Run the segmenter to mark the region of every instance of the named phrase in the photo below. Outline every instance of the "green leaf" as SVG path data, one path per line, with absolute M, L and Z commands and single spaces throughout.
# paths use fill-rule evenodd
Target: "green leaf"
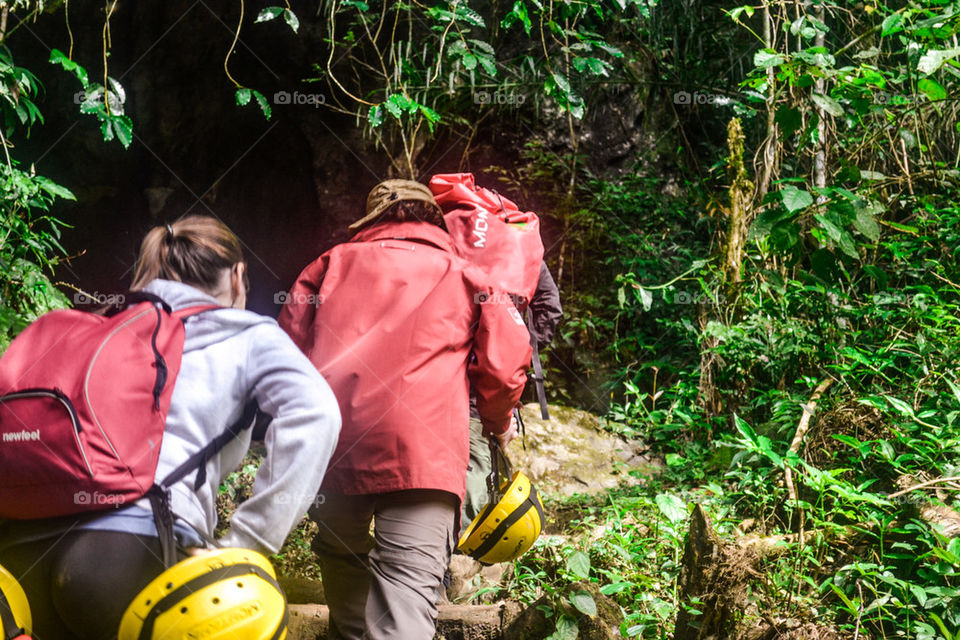
M 785 62 L 784 56 L 772 49 L 763 49 L 754 53 L 754 66 L 760 69 L 766 69 L 770 67 L 782 64 Z
M 516 0 L 513 5 L 512 10 L 506 15 L 501 24 L 504 29 L 508 29 L 513 24 L 518 21 L 521 23 L 526 34 L 529 35 L 531 31 L 532 25 L 526 5 L 522 0 Z
M 476 56 L 470 53 L 466 53 L 460 58 L 466 70 L 470 71 L 474 70 L 477 66 L 478 60 Z
M 397 103 L 395 94 L 389 98 L 383 105 L 390 114 L 395 118 L 399 120 L 402 114 L 403 110 Z
M 282 7 L 274 6 L 270 6 L 261 10 L 254 23 L 258 23 L 273 20 L 286 10 Z
M 132 132 L 133 124 L 131 119 L 128 116 L 122 115 L 111 117 L 112 127 L 118 139 L 125 149 L 129 147 L 132 141 Z
M 597 608 L 595 600 L 589 592 L 585 590 L 578 590 L 570 594 L 569 599 L 571 604 L 580 612 L 592 618 L 597 615 Z
M 755 10 L 754 6 L 748 5 L 743 5 L 733 9 L 728 12 L 729 17 L 735 21 L 739 22 L 739 17 L 741 13 L 746 13 L 748 17 L 753 17 Z
M 685 465 L 687 463 L 687 459 L 680 455 L 675 453 L 668 453 L 665 457 L 666 464 L 670 467 L 676 467 Z
M 942 67 L 944 63 L 960 54 L 960 48 L 953 48 L 945 50 L 928 50 L 919 60 L 917 66 L 918 72 L 927 75 L 934 73 Z
M 811 96 L 812 101 L 825 112 L 835 117 L 839 117 L 845 115 L 842 106 L 830 97 L 822 94 L 814 93 Z
M 628 589 L 633 586 L 633 583 L 627 582 L 618 582 L 614 583 L 608 584 L 600 588 L 600 592 L 605 595 L 612 595 Z M 629 555 L 628 557 L 625 559 L 629 559 Z
M 642 305 L 644 311 L 649 311 L 652 305 L 653 297 L 652 292 L 639 286 L 635 286 L 635 293 Z
M 802 115 L 799 109 L 782 105 L 776 109 L 775 122 L 781 127 L 783 139 L 787 139 L 802 127 Z
M 424 105 L 419 105 L 418 107 L 420 112 L 426 117 L 429 122 L 434 123 L 440 122 L 441 118 L 440 114 L 434 110 Z
M 101 131 L 103 139 L 108 142 L 113 140 L 115 136 L 113 130 L 110 120 L 104 120 L 101 124 Z
M 778 192 L 786 209 L 791 213 L 799 211 L 813 204 L 814 200 L 812 196 L 808 191 L 800 189 L 793 185 L 788 185 Z
M 272 114 L 272 109 L 266 97 L 258 91 L 254 90 L 251 90 L 253 97 L 258 104 L 266 119 L 270 121 Z
M 927 594 L 923 587 L 915 584 L 911 584 L 908 588 L 921 607 L 925 606 L 927 599 Z
M 581 579 L 589 579 L 591 565 L 589 556 L 585 553 L 581 551 L 576 551 L 568 557 L 566 561 L 566 568 L 568 572 Z
M 238 106 L 243 106 L 248 105 L 252 97 L 252 91 L 248 88 L 238 88 L 235 93 L 235 101 Z
M 671 523 L 677 524 L 683 521 L 687 518 L 688 514 L 686 506 L 682 499 L 673 494 L 663 493 L 655 496 L 655 502 L 661 511 Z
M 49 62 L 53 64 L 58 64 L 66 71 L 71 73 L 80 80 L 85 90 L 89 84 L 88 75 L 86 69 L 70 59 L 60 50 L 53 48 L 50 53 Z
M 855 215 L 853 222 L 857 230 L 873 242 L 878 242 L 880 235 L 880 229 L 874 217 L 875 214 L 881 212 L 883 209 L 881 205 L 873 201 L 857 200 L 854 205 Z
M 902 31 L 904 19 L 902 14 L 898 13 L 893 13 L 885 18 L 882 24 L 881 38 Z
M 381 126 L 383 122 L 383 107 L 380 105 L 371 105 L 368 111 L 367 118 L 368 121 L 373 128 L 377 128 Z
M 483 28 L 486 26 L 482 16 L 478 12 L 464 4 L 458 3 L 456 5 L 455 14 L 457 18 L 477 27 Z
M 924 78 L 918 81 L 918 89 L 924 93 L 932 101 L 943 100 L 947 98 L 947 92 L 945 88 L 937 82 L 929 78 Z
M 576 640 L 579 633 L 579 629 L 576 620 L 564 613 L 557 621 L 555 631 L 551 635 L 546 637 L 545 640 Z
M 285 21 L 295 33 L 298 31 L 300 24 L 299 20 L 292 10 L 286 8 L 283 12 L 283 16 Z
M 494 58 L 484 55 L 478 56 L 478 60 L 480 64 L 486 72 L 486 73 L 492 77 L 495 77 L 497 74 L 497 70 Z
M 911 418 L 915 417 L 914 411 L 910 405 L 904 401 L 892 396 L 884 395 L 884 398 L 890 406 L 903 416 Z

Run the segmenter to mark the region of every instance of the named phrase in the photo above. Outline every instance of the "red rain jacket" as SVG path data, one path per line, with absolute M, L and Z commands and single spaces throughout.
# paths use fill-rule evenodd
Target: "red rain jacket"
M 347 494 L 374 494 L 407 489 L 440 489 L 463 497 L 469 453 L 468 412 L 468 375 L 477 392 L 477 406 L 487 433 L 504 433 L 522 392 L 531 355 L 528 332 L 513 304 L 476 304 L 491 292 L 481 272 L 454 254 L 447 232 L 433 224 L 417 222 L 384 222 L 362 230 L 351 241 L 334 247 L 303 269 L 279 317 L 280 324 L 318 369 L 337 396 L 344 426 L 321 489 Z

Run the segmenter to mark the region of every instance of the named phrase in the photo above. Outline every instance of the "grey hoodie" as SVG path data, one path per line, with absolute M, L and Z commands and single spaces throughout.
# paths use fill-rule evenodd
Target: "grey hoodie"
M 218 308 L 186 319 L 184 352 L 167 419 L 156 475 L 157 482 L 239 418 L 248 399 L 256 399 L 261 410 L 274 418 L 265 436 L 266 455 L 256 477 L 251 498 L 242 503 L 230 520 L 230 530 L 219 542 L 224 546 L 252 548 L 264 552 L 276 552 L 314 500 L 338 439 L 341 421 L 336 398 L 322 377 L 273 319 L 247 311 Z M 250 444 L 251 430 L 246 430 L 206 464 L 207 481 L 194 491 L 195 472 L 172 487 L 173 512 L 197 531 L 212 537 L 216 522 L 216 498 L 220 481 L 240 464 Z M 192 306 L 217 304 L 216 300 L 192 286 L 165 280 L 154 280 L 144 290 L 160 297 L 176 310 Z M 156 536 L 156 530 L 148 517 L 149 503 L 143 498 L 133 508 L 109 513 L 82 527 L 142 533 L 140 521 L 145 521 Z

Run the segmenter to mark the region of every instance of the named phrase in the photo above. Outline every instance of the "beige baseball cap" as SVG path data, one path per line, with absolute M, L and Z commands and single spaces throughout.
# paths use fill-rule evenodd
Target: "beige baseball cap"
M 365 216 L 350 225 L 347 230 L 354 232 L 374 221 L 388 208 L 398 202 L 407 200 L 422 201 L 434 206 L 442 214 L 441 210 L 429 188 L 425 185 L 416 181 L 400 179 L 390 179 L 377 184 L 369 193 L 367 199 Z

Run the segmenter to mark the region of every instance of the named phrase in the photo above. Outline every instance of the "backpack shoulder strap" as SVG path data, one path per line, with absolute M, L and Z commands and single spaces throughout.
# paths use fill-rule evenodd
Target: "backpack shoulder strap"
M 158 531 L 164 564 L 169 567 L 176 563 L 176 544 L 173 528 L 175 514 L 171 510 L 171 502 L 170 487 L 194 471 L 198 471 L 194 484 L 194 489 L 199 488 L 206 480 L 206 462 L 242 432 L 252 426 L 259 408 L 255 400 L 251 400 L 245 407 L 240 418 L 161 480 L 150 488 L 146 494 L 149 499 Z

